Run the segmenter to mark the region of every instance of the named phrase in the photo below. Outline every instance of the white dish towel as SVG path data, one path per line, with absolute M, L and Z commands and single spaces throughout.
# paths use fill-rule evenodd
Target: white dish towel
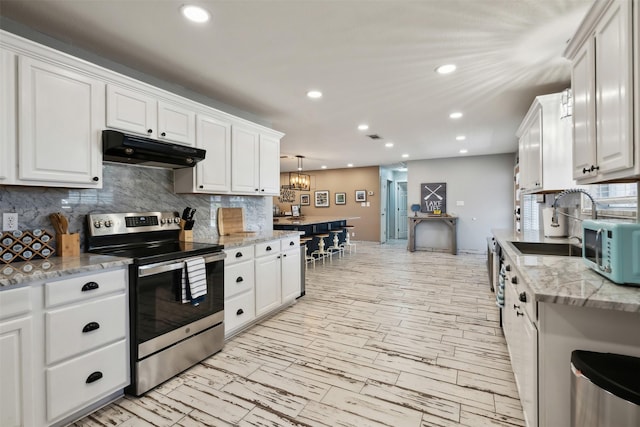
M 204 259 L 200 257 L 201 258 L 193 258 L 185 261 L 183 268 L 182 281 L 182 303 L 190 302 L 194 305 L 197 305 L 204 300 L 204 298 L 207 292 L 206 269 Z

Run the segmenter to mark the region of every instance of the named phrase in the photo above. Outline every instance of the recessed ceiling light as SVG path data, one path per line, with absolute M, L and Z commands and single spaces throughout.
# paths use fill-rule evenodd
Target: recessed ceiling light
M 462 135 L 458 135 L 457 137 L 456 135 L 456 140 L 459 141 L 461 141 L 466 140 L 466 136 Z
M 455 71 L 457 67 L 453 64 L 446 64 L 440 66 L 436 68 L 436 72 L 440 74 L 449 74 Z
M 355 166 L 351 163 L 347 164 L 348 167 L 352 167 Z
M 459 152 L 460 154 L 464 154 L 468 153 L 468 150 L 466 149 L 463 149 L 459 150 Z
M 322 169 L 327 169 L 327 166 L 326 165 L 322 165 L 321 168 Z
M 185 5 L 181 7 L 182 14 L 188 19 L 193 22 L 200 23 L 204 23 L 210 20 L 210 13 L 206 10 L 201 7 L 193 5 Z
M 311 90 L 307 92 L 307 96 L 310 98 L 315 99 L 321 98 L 323 93 L 317 90 Z
M 385 142 L 385 147 L 388 147 L 389 148 L 394 146 L 394 143 L 392 142 L 387 142 L 386 144 Z
M 404 158 L 408 158 L 409 156 L 409 154 L 402 154 L 403 159 Z
M 358 126 L 358 130 L 365 131 L 363 130 L 368 130 L 369 128 L 370 127 L 366 124 L 361 124 L 359 125 Z
M 464 115 L 460 112 L 454 112 L 449 115 L 449 117 L 452 119 L 458 119 L 462 117 Z

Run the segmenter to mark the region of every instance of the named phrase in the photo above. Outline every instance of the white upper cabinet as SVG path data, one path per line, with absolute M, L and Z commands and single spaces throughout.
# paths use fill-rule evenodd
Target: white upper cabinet
M 17 56 L 11 52 L 0 49 L 0 84 L 0 154 L 0 184 L 13 184 L 15 179 L 16 147 L 16 122 L 17 118 L 16 113 L 16 64 Z
M 260 195 L 279 195 L 280 177 L 280 140 L 276 138 L 264 135 L 260 135 L 259 156 L 260 160 L 259 164 L 260 182 Z
M 560 119 L 562 93 L 537 96 L 516 133 L 519 138 L 520 176 L 520 188 L 524 193 L 547 192 L 553 192 L 571 187 L 575 184 L 571 177 L 571 170 L 569 166 L 571 162 L 571 145 L 570 122 L 568 118 Z
M 193 168 L 185 168 L 174 171 L 174 191 L 180 193 L 228 193 L 231 189 L 231 124 L 225 121 L 211 116 L 197 114 L 197 131 L 196 146 L 206 150 L 205 159 L 200 162 Z
M 146 93 L 110 84 L 107 88 L 107 126 L 114 128 L 147 136 L 154 139 L 170 141 L 194 146 L 196 137 L 195 112 L 188 108 L 175 103 L 159 100 L 153 96 Z
M 71 68 L 27 57 L 19 57 L 18 92 L 18 144 L 19 148 L 18 179 L 42 185 L 94 188 L 100 188 L 102 184 L 101 141 L 101 131 L 104 126 L 104 83 L 96 78 Z
M 260 194 L 259 149 L 259 134 L 257 130 L 237 125 L 232 125 L 232 191 L 241 193 L 256 194 Z
M 634 27 L 638 25 L 638 2 L 634 0 L 609 0 L 595 2 L 564 54 L 572 61 L 572 84 L 575 104 L 573 121 L 574 149 L 573 176 L 582 184 L 631 179 L 640 177 L 640 159 L 638 138 L 634 136 L 634 104 L 636 112 L 640 101 L 636 94 L 634 102 L 633 88 L 637 87 L 638 69 L 634 70 L 633 59 L 639 49 L 633 43 Z M 634 24 L 633 18 L 634 8 L 636 19 Z

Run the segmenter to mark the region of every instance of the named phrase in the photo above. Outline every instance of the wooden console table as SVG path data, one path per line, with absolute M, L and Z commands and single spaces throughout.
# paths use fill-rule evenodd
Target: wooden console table
M 457 217 L 446 215 L 439 215 L 437 216 L 412 216 L 408 217 L 409 223 L 409 242 L 408 247 L 410 252 L 415 252 L 415 230 L 417 225 L 423 221 L 430 222 L 434 221 L 439 222 L 444 222 L 451 230 L 451 253 L 457 256 Z

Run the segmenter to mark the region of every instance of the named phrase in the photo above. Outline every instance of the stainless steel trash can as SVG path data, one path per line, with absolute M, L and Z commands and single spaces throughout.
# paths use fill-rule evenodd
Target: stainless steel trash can
M 572 352 L 571 359 L 571 427 L 577 427 L 640 427 L 640 358 L 616 354 L 577 350 Z

